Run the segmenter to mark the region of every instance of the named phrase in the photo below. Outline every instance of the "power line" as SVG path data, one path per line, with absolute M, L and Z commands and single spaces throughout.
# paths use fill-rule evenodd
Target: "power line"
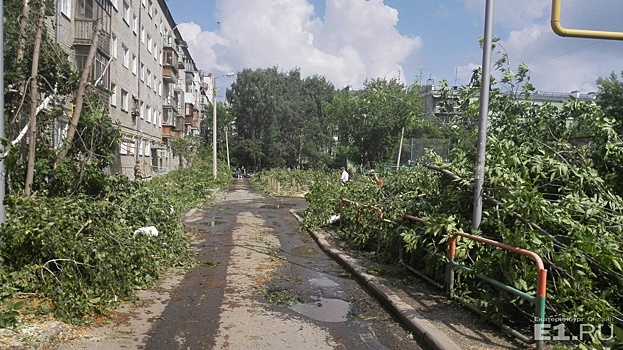
M 592 43 L 579 48 L 563 53 L 557 56 L 552 57 L 536 63 L 532 63 L 528 65 L 530 66 L 533 66 L 550 61 L 551 60 L 576 52 L 595 45 L 601 44 L 603 42 L 594 42 Z

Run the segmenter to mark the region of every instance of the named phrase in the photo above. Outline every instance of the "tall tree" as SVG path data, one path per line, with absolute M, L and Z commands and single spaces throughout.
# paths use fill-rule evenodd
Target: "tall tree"
M 369 163 L 373 166 L 377 166 L 384 162 L 394 162 L 397 154 L 403 129 L 405 134 L 410 134 L 416 126 L 417 117 L 421 112 L 421 102 L 416 90 L 406 87 L 395 79 L 389 80 L 378 79 L 365 82 L 363 90 L 353 91 L 343 91 L 337 94 L 331 111 L 339 122 L 339 159 L 347 159 L 357 164 L 365 165 Z
M 85 91 L 90 74 L 97 49 L 102 28 L 102 19 L 96 20 L 96 24 L 93 35 L 92 41 L 81 75 L 78 87 L 74 99 L 75 103 L 72 118 L 67 133 L 66 139 L 59 152 L 54 163 L 53 168 L 55 169 L 58 165 L 66 156 L 75 135 L 81 115 L 85 97 Z
M 33 181 L 35 164 L 36 138 L 37 132 L 37 121 L 36 117 L 38 104 L 39 102 L 37 98 L 38 94 L 38 76 L 40 49 L 42 40 L 45 15 L 45 4 L 41 4 L 39 9 L 37 27 L 35 37 L 30 82 L 30 91 L 31 101 L 29 121 L 30 134 L 29 141 L 28 161 L 24 193 L 28 197 L 31 193 L 31 189 Z
M 328 151 L 325 147 L 319 146 L 315 140 L 321 139 L 325 141 L 331 138 L 332 128 L 327 126 L 325 121 L 309 122 L 313 120 L 325 118 L 323 105 L 331 98 L 333 87 L 323 78 L 315 77 L 307 82 L 303 80 L 298 68 L 287 72 L 279 72 L 277 67 L 266 69 L 244 70 L 238 74 L 237 80 L 227 92 L 228 100 L 231 106 L 231 112 L 235 119 L 235 136 L 232 145 L 233 151 L 240 162 L 260 168 L 309 165 L 316 164 L 321 157 L 318 150 L 324 148 L 324 152 Z M 323 130 L 329 134 L 322 137 L 317 134 Z M 310 128 L 311 125 L 326 125 L 322 128 L 318 127 Z
M 618 122 L 618 124 L 615 128 L 619 134 L 623 134 L 623 81 L 619 80 L 613 71 L 608 78 L 598 78 L 597 82 L 599 89 L 597 102 L 604 112 L 606 116 L 615 118 Z M 621 73 L 621 78 L 623 78 L 623 70 Z

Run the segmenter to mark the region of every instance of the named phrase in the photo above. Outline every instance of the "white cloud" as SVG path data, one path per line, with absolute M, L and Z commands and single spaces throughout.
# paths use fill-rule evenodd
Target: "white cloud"
M 530 69 L 532 81 L 536 88 L 542 90 L 563 92 L 577 90 L 584 92 L 595 91 L 597 87 L 595 82 L 598 76 L 604 77 L 611 73 L 609 69 L 603 67 L 615 67 L 620 64 L 620 43 L 592 39 L 562 38 L 553 33 L 550 27 L 546 24 L 529 26 L 521 30 L 511 32 L 507 40 L 501 42 L 508 52 L 513 70 L 520 63 L 526 63 Z
M 513 29 L 520 28 L 530 24 L 535 20 L 548 16 L 550 12 L 548 10 L 551 6 L 551 1 L 545 0 L 527 0 L 517 1 L 508 0 L 504 1 L 494 1 L 494 17 L 495 25 Z M 463 0 L 465 4 L 466 9 L 471 12 L 480 15 L 483 19 L 485 14 L 485 2 L 481 0 Z
M 520 2 L 512 1 L 495 1 L 495 14 L 494 35 L 502 37 L 501 45 L 507 50 L 511 65 L 511 69 L 515 70 L 519 63 L 526 63 L 530 69 L 533 84 L 538 90 L 561 92 L 576 90 L 584 92 L 595 91 L 597 87 L 595 82 L 597 78 L 609 75 L 613 67 L 623 67 L 621 59 L 621 42 L 595 39 L 586 39 L 563 37 L 558 36 L 552 31 L 550 23 L 551 15 L 551 1 L 528 0 Z M 590 2 L 579 0 L 566 0 L 561 2 L 561 25 L 568 29 L 578 29 L 623 31 L 615 13 L 622 13 L 623 3 L 619 0 L 597 0 Z M 472 13 L 477 13 L 484 17 L 484 3 L 479 0 L 463 0 L 467 9 Z
M 303 75 L 319 74 L 325 76 L 338 87 L 348 85 L 361 86 L 365 79 L 403 74 L 402 64 L 422 46 L 421 38 L 403 36 L 397 31 L 398 11 L 385 5 L 382 0 L 326 0 L 325 18 L 317 18 L 313 5 L 304 0 L 218 0 L 216 7 L 216 15 L 220 22 L 220 28 L 214 32 L 204 32 L 194 23 L 181 24 L 178 28 L 187 42 L 198 68 L 208 71 L 236 71 L 245 68 L 264 68 L 277 66 L 284 71 L 299 67 Z

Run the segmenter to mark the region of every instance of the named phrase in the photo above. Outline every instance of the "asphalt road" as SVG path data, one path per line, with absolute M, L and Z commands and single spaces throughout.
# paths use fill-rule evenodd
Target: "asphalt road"
M 136 346 L 143 349 L 418 349 L 426 348 L 423 343 L 413 339 L 407 330 L 336 263 L 323 253 L 305 230 L 298 230 L 298 222 L 288 210 L 305 208 L 303 198 L 266 197 L 254 191 L 249 180 L 236 180 L 227 191 L 219 192 L 213 205 L 186 213 L 184 221 L 193 240 L 193 246 L 202 265 L 186 273 L 177 286 L 170 291 L 170 298 L 162 303 L 166 305 L 160 315 L 152 315 L 145 337 Z

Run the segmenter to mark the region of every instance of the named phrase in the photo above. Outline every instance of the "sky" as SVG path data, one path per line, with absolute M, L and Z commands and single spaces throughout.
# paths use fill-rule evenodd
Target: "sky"
M 396 78 L 406 85 L 417 83 L 437 84 L 444 79 L 451 85 L 461 86 L 469 83 L 473 70 L 482 64 L 482 52 L 477 39 L 484 35 L 485 0 L 199 0 L 165 0 L 199 70 L 217 75 L 249 69 L 277 67 L 283 71 L 299 68 L 303 76 L 321 75 L 339 89 L 348 85 L 360 89 L 366 80 L 381 78 L 389 79 Z M 501 48 L 509 55 L 509 69 L 516 71 L 519 63 L 529 66 L 531 82 L 537 90 L 547 92 L 565 92 L 578 91 L 585 93 L 597 91 L 596 78 L 607 77 L 613 72 L 621 79 L 623 68 L 623 41 L 561 37 L 551 30 L 551 0 L 498 0 L 494 2 L 493 35 L 501 40 L 492 57 L 492 63 L 501 57 L 496 51 Z M 623 32 L 623 0 L 561 0 L 561 24 L 563 28 Z

